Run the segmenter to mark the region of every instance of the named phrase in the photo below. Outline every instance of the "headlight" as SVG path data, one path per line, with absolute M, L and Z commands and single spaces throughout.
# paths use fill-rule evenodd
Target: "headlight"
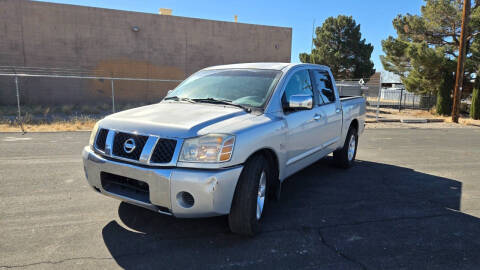
M 225 162 L 230 160 L 232 155 L 235 141 L 235 137 L 233 135 L 221 134 L 212 134 L 184 140 L 180 156 L 179 161 L 186 162 L 207 162 L 211 163 L 216 162 Z
M 98 130 L 99 125 L 98 123 L 100 122 L 97 122 L 94 126 L 92 130 L 91 135 L 89 141 L 89 145 L 92 146 L 93 146 L 96 135 Z

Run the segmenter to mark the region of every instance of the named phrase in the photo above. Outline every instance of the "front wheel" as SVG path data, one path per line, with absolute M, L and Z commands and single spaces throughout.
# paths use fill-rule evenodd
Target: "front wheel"
M 341 149 L 334 151 L 333 155 L 335 163 L 340 167 L 347 168 L 351 167 L 354 163 L 357 151 L 358 141 L 358 133 L 356 127 L 350 127 L 345 140 L 344 145 Z
M 253 236 L 260 231 L 260 221 L 265 206 L 268 183 L 267 182 L 270 172 L 267 160 L 262 155 L 257 155 L 248 160 L 239 178 L 233 199 L 229 217 L 228 216 L 230 230 L 235 233 L 244 235 Z

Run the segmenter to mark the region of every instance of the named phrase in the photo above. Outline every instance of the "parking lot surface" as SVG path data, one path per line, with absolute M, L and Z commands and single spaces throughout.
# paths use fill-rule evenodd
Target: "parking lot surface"
M 161 215 L 96 194 L 87 184 L 82 170 L 81 151 L 90 136 L 87 132 L 0 134 L 0 269 L 233 269 L 241 268 L 256 269 L 480 269 L 480 129 L 370 129 L 361 137 L 356 166 L 348 170 L 332 167 L 330 158 L 326 158 L 287 179 L 282 188 L 282 199 L 267 206 L 263 220 L 263 232 L 254 238 L 246 238 L 229 233 L 226 217 L 199 219 L 178 219 Z

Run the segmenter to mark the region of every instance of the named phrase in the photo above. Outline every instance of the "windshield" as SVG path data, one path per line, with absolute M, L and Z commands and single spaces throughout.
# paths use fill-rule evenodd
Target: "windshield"
M 263 107 L 280 77 L 281 72 L 276 70 L 244 69 L 230 69 L 226 70 L 210 70 L 200 71 L 192 75 L 178 86 L 175 90 L 168 94 L 167 98 L 178 97 L 177 101 L 183 99 L 194 100 L 203 100 L 210 99 L 226 101 L 235 104 L 253 107 Z

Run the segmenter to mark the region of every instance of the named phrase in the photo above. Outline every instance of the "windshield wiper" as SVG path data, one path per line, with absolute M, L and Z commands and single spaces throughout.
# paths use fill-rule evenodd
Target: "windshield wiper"
M 192 101 L 197 102 L 209 103 L 216 104 L 220 104 L 233 106 L 241 108 L 248 112 L 251 112 L 252 109 L 249 107 L 243 105 L 232 103 L 232 101 L 228 100 L 223 100 L 211 98 L 194 98 L 196 99 L 191 99 Z
M 167 97 L 162 100 L 169 100 L 182 101 L 186 101 L 192 103 L 196 102 L 189 98 L 183 98 L 176 96 L 169 96 L 171 97 Z

